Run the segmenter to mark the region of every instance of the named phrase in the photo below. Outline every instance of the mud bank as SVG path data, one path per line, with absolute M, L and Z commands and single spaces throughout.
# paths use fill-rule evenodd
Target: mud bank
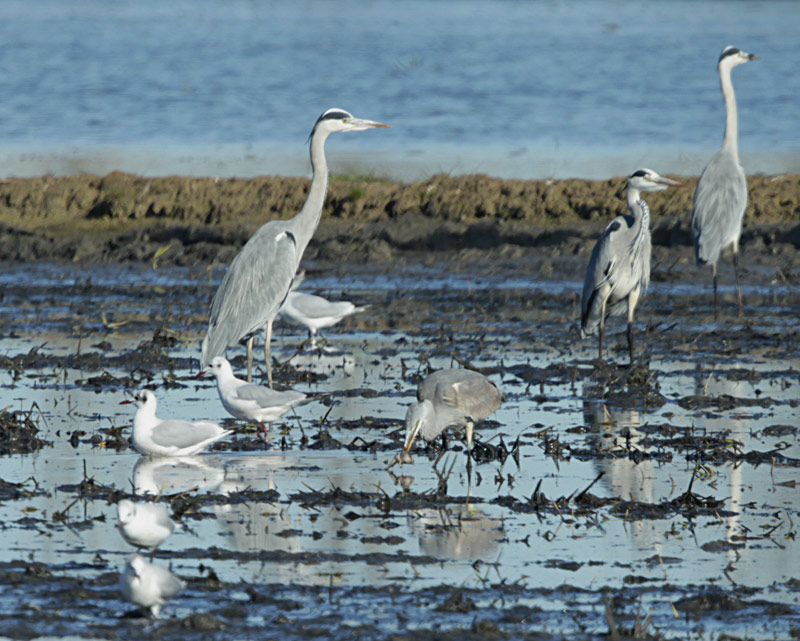
M 289 218 L 301 209 L 310 181 L 300 178 L 264 177 L 249 180 L 175 177 L 147 178 L 116 172 L 105 176 L 87 175 L 4 180 L 0 184 L 0 261 L 48 260 L 98 262 L 156 261 L 160 264 L 195 265 L 227 263 L 257 227 L 269 220 Z M 362 177 L 333 177 L 319 230 L 305 256 L 340 261 L 388 262 L 407 251 L 490 250 L 535 247 L 569 252 L 580 251 L 586 238 L 594 238 L 613 216 L 624 212 L 624 177 L 600 181 L 576 180 L 503 180 L 481 175 L 454 177 L 440 175 L 423 182 L 404 184 Z M 774 254 L 800 247 L 800 175 L 781 175 L 749 177 L 750 201 L 743 239 L 745 250 Z M 655 247 L 671 248 L 690 247 L 689 216 L 697 178 L 681 178 L 687 187 L 649 195 Z

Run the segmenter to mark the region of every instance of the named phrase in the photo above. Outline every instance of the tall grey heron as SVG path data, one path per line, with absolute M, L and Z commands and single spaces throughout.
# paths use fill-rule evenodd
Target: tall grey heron
M 662 177 L 654 171 L 646 168 L 637 170 L 628 178 L 626 198 L 630 215 L 617 216 L 606 228 L 594 247 L 587 269 L 582 294 L 581 337 L 599 333 L 599 357 L 602 358 L 603 336 L 605 321 L 610 315 L 617 315 L 627 308 L 627 335 L 630 359 L 633 364 L 633 348 L 632 325 L 635 308 L 642 290 L 648 287 L 650 276 L 651 240 L 650 233 L 650 209 L 641 196 L 642 192 L 661 191 L 670 186 L 681 186 L 678 182 Z
M 310 156 L 312 168 L 312 180 L 307 198 L 299 214 L 288 221 L 270 221 L 257 230 L 231 263 L 212 301 L 207 332 L 202 344 L 200 369 L 204 370 L 211 360 L 243 339 L 248 339 L 248 381 L 252 380 L 252 351 L 254 334 L 265 327 L 265 356 L 269 385 L 272 386 L 271 356 L 272 323 L 289 290 L 305 249 L 318 226 L 327 190 L 329 173 L 324 150 L 325 141 L 331 133 L 343 131 L 357 131 L 372 128 L 388 128 L 387 124 L 355 117 L 347 111 L 333 108 L 326 111 L 318 118 L 310 135 Z
M 732 257 L 737 287 L 738 306 L 740 315 L 743 307 L 738 269 L 738 251 L 743 219 L 747 205 L 747 185 L 745 175 L 738 156 L 738 121 L 736 100 L 731 78 L 731 69 L 759 57 L 728 45 L 722 51 L 717 65 L 726 111 L 726 126 L 722 146 L 705 168 L 699 180 L 694 197 L 691 226 L 693 234 L 697 265 L 712 263 L 715 314 L 717 309 L 717 262 L 722 251 L 732 244 Z
M 404 463 L 413 461 L 409 453 L 414 441 L 418 436 L 427 441 L 433 440 L 449 427 L 457 429 L 465 427 L 468 449 L 472 450 L 474 422 L 486 418 L 498 409 L 506 398 L 496 384 L 478 372 L 465 369 L 442 369 L 432 373 L 418 386 L 417 401 L 410 406 L 405 417 L 406 437 L 402 452 L 396 456 L 392 463 L 399 462 Z
M 138 407 L 133 420 L 132 443 L 134 448 L 142 454 L 149 456 L 166 456 L 177 457 L 192 456 L 218 440 L 232 433 L 232 430 L 227 430 L 210 421 L 191 422 L 182 420 L 161 420 L 156 416 L 157 400 L 152 391 L 143 388 L 132 400 L 124 400 L 119 404 L 134 404 Z

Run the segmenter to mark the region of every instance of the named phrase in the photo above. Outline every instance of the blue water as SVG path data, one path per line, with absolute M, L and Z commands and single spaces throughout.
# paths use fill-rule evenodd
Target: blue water
M 721 48 L 731 43 L 762 58 L 734 71 L 740 118 L 740 149 L 748 172 L 800 171 L 800 128 L 797 121 L 800 80 L 797 64 L 800 4 L 792 2 L 507 2 L 488 0 L 422 2 L 411 0 L 272 2 L 216 0 L 111 2 L 107 0 L 4 0 L 0 5 L 0 176 L 124 169 L 145 174 L 255 175 L 264 174 L 307 175 L 306 138 L 317 115 L 330 105 L 393 124 L 392 129 L 339 136 L 328 145 L 335 171 L 369 171 L 407 180 L 438 173 L 482 172 L 507 177 L 613 176 L 646 164 L 662 172 L 697 173 L 721 142 L 724 114 L 715 66 Z

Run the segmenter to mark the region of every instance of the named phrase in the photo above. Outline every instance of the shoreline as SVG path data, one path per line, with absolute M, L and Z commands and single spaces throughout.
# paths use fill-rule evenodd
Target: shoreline
M 115 172 L 104 175 L 0 179 L 0 260 L 8 262 L 49 261 L 78 261 L 92 263 L 157 261 L 161 264 L 196 265 L 227 263 L 256 229 L 269 220 L 292 218 L 302 207 L 310 181 L 304 178 L 267 177 L 222 179 L 173 176 L 153 178 Z M 625 212 L 625 176 L 604 180 L 510 180 L 477 174 L 455 177 L 440 174 L 424 181 L 405 184 L 367 176 L 333 175 L 321 222 L 305 258 L 344 261 L 390 262 L 406 252 L 444 252 L 467 249 L 488 251 L 512 248 L 544 248 L 579 254 L 590 250 L 594 240 L 613 217 Z M 791 255 L 800 245 L 800 174 L 748 177 L 749 199 L 742 240 L 743 252 L 762 254 L 765 260 L 777 254 Z M 685 187 L 648 195 L 654 250 L 691 248 L 690 213 L 697 177 L 680 177 Z

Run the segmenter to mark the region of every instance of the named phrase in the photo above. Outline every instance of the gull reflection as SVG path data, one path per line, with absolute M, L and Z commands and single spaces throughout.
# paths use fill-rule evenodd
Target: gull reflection
M 220 485 L 224 479 L 224 473 L 218 457 L 214 456 L 174 457 L 154 457 L 142 456 L 137 461 L 133 469 L 132 478 L 135 493 L 139 495 L 152 494 L 173 494 L 191 490 L 212 491 Z

